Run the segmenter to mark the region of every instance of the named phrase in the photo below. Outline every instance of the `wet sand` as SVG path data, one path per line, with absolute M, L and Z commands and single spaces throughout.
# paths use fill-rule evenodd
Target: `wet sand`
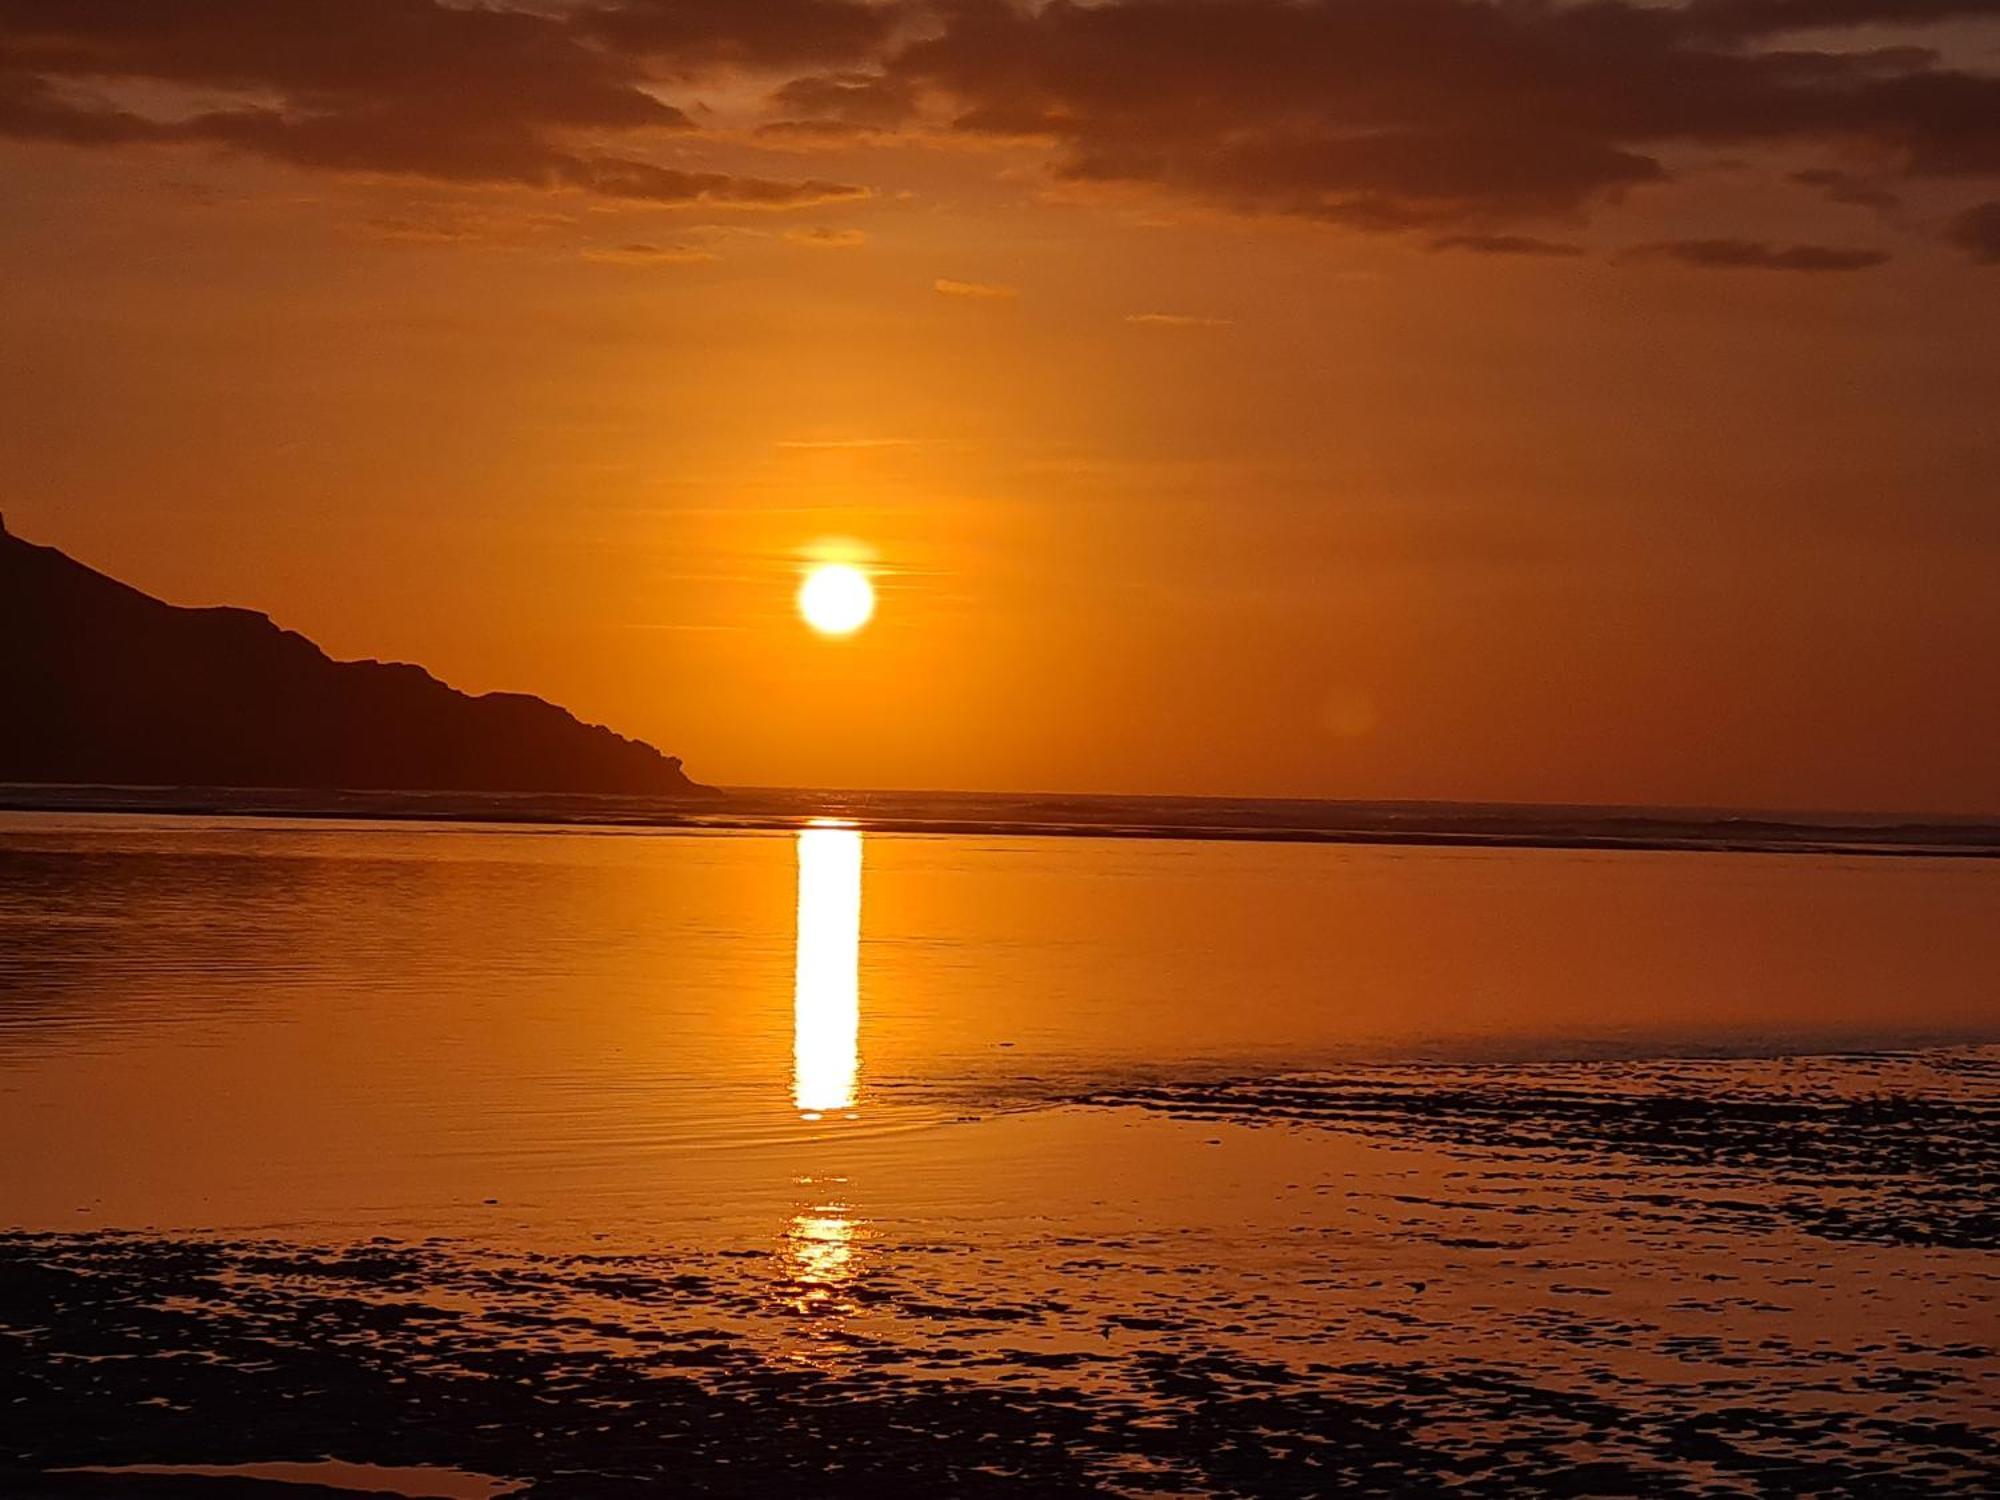
M 312 1243 L 239 1236 L 19 1233 L 0 1238 L 0 1384 L 10 1484 L 84 1483 L 49 1471 L 80 1464 L 341 1460 L 441 1468 L 523 1482 L 525 1494 L 962 1494 L 1971 1495 L 2000 1488 L 2000 1368 L 1994 1192 L 2000 1176 L 2000 1049 L 1963 1048 L 1884 1056 L 1378 1068 L 1122 1090 L 952 1128 L 1000 1160 L 1085 1155 L 1190 1163 L 1200 1183 L 1049 1184 L 1041 1214 L 947 1221 L 864 1218 L 836 1180 L 799 1184 L 801 1209 L 780 1232 L 708 1231 L 684 1246 L 599 1229 L 584 1236 Z M 1189 1185 L 1217 1204 L 1204 1218 L 1171 1207 Z

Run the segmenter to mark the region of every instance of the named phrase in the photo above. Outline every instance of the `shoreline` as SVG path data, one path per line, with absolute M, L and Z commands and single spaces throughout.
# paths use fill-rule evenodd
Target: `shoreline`
M 905 809 L 926 799 L 963 805 L 965 794 L 780 792 L 793 806 L 773 806 L 773 794 L 720 792 L 718 797 L 653 799 L 500 793 L 362 792 L 309 795 L 271 789 L 141 788 L 17 784 L 0 788 L 0 813 L 180 817 L 678 832 L 791 832 L 833 821 L 865 832 L 968 837 L 1094 838 L 1514 850 L 1790 854 L 1913 858 L 2000 859 L 2000 825 L 1927 822 L 1833 825 L 1754 819 L 1680 822 L 1607 811 L 1586 828 L 1555 820 L 1539 810 L 1525 811 L 1512 826 L 1485 806 L 1454 827 L 1444 818 L 1413 826 L 1401 811 L 1319 824 L 1116 818 L 1121 804 L 1169 802 L 1196 810 L 1204 799 L 1070 798 L 1067 805 L 1085 812 L 1060 818 L 953 813 L 932 815 Z M 1012 798 L 1018 804 L 1046 804 L 1048 797 Z M 1267 804 L 1342 809 L 1349 804 Z M 1226 807 L 1255 805 L 1212 799 Z M 1004 807 L 1006 794 L 989 794 Z

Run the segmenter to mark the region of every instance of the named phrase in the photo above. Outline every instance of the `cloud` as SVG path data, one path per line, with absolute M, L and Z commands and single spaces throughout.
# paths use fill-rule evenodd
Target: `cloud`
M 773 93 L 770 104 L 784 116 L 775 129 L 820 134 L 846 134 L 894 129 L 914 118 L 918 111 L 917 93 L 911 82 L 867 72 L 811 75 L 791 80 Z
M 468 130 L 484 115 L 500 135 L 528 124 L 609 127 L 684 124 L 684 115 L 646 92 L 644 74 L 628 58 L 585 44 L 562 19 L 521 10 L 445 5 L 432 0 L 290 0 L 275 6 L 256 0 L 0 0 L 0 37 L 8 70 L 31 76 L 105 82 L 140 79 L 278 98 L 284 106 L 260 111 L 286 119 L 337 120 L 358 126 L 373 118 L 448 122 Z
M 1834 168 L 1816 168 L 1796 171 L 1791 174 L 1791 181 L 1822 191 L 1829 200 L 1841 204 L 1870 208 L 1885 212 L 1900 206 L 1901 196 L 1887 188 L 1877 179 Z
M 863 195 L 861 187 L 673 170 L 627 154 L 603 154 L 590 144 L 607 138 L 637 143 L 694 129 L 688 114 L 658 96 L 659 79 L 640 43 L 623 50 L 602 44 L 599 27 L 656 22 L 657 6 L 632 4 L 585 12 L 450 4 L 429 0 L 0 0 L 0 136 L 84 146 L 193 144 L 253 155 L 308 169 L 580 191 L 649 202 L 784 207 Z M 775 14 L 763 6 L 672 6 L 675 15 L 705 15 L 709 54 L 779 55 Z M 780 7 L 801 28 L 824 37 L 836 0 Z
M 721 258 L 712 251 L 697 246 L 682 244 L 629 243 L 624 245 L 603 247 L 588 247 L 579 252 L 582 259 L 597 263 L 641 267 L 715 262 Z
M 1758 38 L 1789 32 L 1870 25 L 1927 23 L 1969 18 L 1992 18 L 2000 8 L 1991 0 L 1695 0 L 1683 8 L 1683 25 L 1688 33 L 1726 39 Z
M 553 165 L 559 179 L 602 196 L 669 205 L 711 203 L 754 208 L 792 208 L 868 197 L 866 188 L 819 180 L 788 182 L 713 172 L 692 172 L 667 168 L 636 160 L 599 157 L 591 158 L 559 158 Z
M 1812 272 L 1854 271 L 1878 266 L 1890 260 L 1889 253 L 1877 249 L 1798 245 L 1779 247 L 1762 242 L 1737 239 L 1696 239 L 1664 242 L 1633 247 L 1618 257 L 1622 260 L 1668 260 L 1705 269 L 1745 269 Z
M 1554 257 L 1575 257 L 1585 254 L 1584 248 L 1577 244 L 1512 234 L 1458 234 L 1440 237 L 1432 241 L 1430 248 L 1437 251 L 1462 250 L 1482 254 L 1499 255 Z
M 1156 312 L 1145 312 L 1126 315 L 1124 322 L 1136 325 L 1182 328 L 1216 328 L 1233 326 L 1233 319 L 1197 315 Z
M 1012 300 L 1019 296 L 1019 289 L 1009 285 L 944 278 L 939 278 L 933 284 L 934 291 L 948 297 L 970 300 Z
M 1682 162 L 1710 153 L 1869 155 L 1896 177 L 2000 175 L 2000 77 L 1948 64 L 1926 47 L 1886 46 L 1856 28 L 1996 13 L 1995 4 L 1939 0 L 1702 0 L 1679 6 L 1628 0 L 1123 0 L 1022 7 L 980 0 L 946 0 L 935 31 L 905 43 L 883 63 L 883 75 L 940 104 L 960 134 L 1046 141 L 1057 176 L 1074 181 L 1146 185 L 1237 212 L 1294 216 L 1380 232 L 1495 236 L 1538 221 L 1574 221 L 1629 194 L 1671 181 Z
M 669 101 L 714 83 L 736 97 L 765 97 L 776 139 L 865 143 L 898 133 L 1044 144 L 1049 171 L 1067 184 L 1132 186 L 1225 212 L 1298 218 L 1487 254 L 1546 254 L 1592 214 L 1724 153 L 1853 205 L 1887 210 L 1912 182 L 2000 179 L 2000 56 L 1935 23 L 2000 19 L 2000 0 L 980 0 L 50 0 L 0 0 L 0 136 L 100 149 L 198 145 L 318 170 L 569 191 L 644 203 L 784 208 L 862 197 L 864 184 L 695 169 L 662 157 L 670 143 L 701 136 L 706 112 Z
M 79 100 L 61 95 L 40 77 L 14 75 L 0 71 L 0 137 L 100 148 L 160 139 L 168 128 L 99 99 Z
M 481 212 L 462 204 L 444 203 L 432 205 L 414 204 L 399 212 L 373 214 L 345 226 L 348 232 L 376 242 L 414 246 L 447 246 L 517 242 L 542 231 L 573 229 L 575 221 L 567 216 L 544 214 L 506 214 Z
M 461 243 L 475 236 L 476 230 L 464 223 L 447 219 L 384 215 L 369 218 L 358 226 L 358 232 L 369 238 L 395 243 L 429 245 Z
M 1983 264 L 2000 264 L 2000 199 L 1979 204 L 1960 213 L 1951 222 L 1948 231 L 1950 241 L 1968 252 L 1976 262 Z
M 617 50 L 663 60 L 684 69 L 728 64 L 751 69 L 800 64 L 819 66 L 873 55 L 901 21 L 905 7 L 871 0 L 622 0 L 614 4 L 584 9 L 577 18 L 578 28 Z
M 814 227 L 806 229 L 795 229 L 786 232 L 785 238 L 791 242 L 819 249 L 840 249 L 860 247 L 868 242 L 868 235 L 861 229 Z

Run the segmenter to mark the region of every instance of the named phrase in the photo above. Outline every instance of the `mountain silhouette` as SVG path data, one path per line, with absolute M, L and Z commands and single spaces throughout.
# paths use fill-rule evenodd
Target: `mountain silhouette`
M 363 790 L 696 794 L 708 791 L 687 780 L 679 760 L 532 696 L 512 693 L 464 694 L 411 664 L 332 660 L 308 639 L 249 609 L 174 607 L 8 531 L 0 517 L 0 782 Z

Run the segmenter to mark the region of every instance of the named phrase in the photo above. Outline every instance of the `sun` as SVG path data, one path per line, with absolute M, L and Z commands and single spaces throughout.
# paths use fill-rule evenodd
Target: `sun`
M 813 629 L 825 635 L 844 636 L 857 631 L 870 620 L 874 611 L 874 589 L 867 576 L 859 568 L 843 563 L 824 563 L 811 568 L 798 592 L 797 599 L 800 614 Z

